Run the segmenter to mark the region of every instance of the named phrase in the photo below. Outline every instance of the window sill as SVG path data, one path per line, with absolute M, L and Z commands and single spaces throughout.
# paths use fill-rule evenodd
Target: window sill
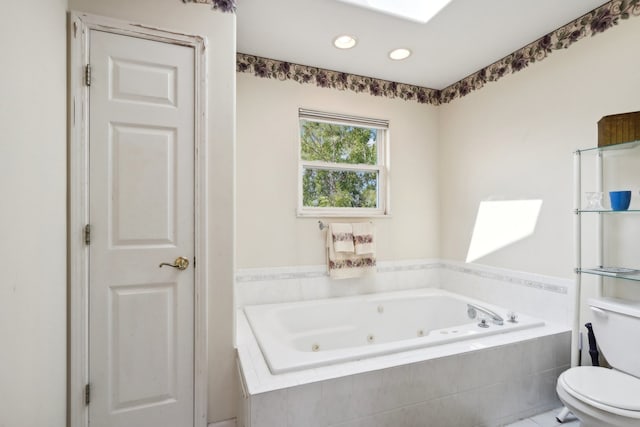
M 380 218 L 378 219 L 387 218 L 391 218 L 391 213 L 385 213 L 378 211 L 374 211 L 338 210 L 326 209 L 328 210 L 316 211 L 297 211 L 297 217 L 300 218 Z

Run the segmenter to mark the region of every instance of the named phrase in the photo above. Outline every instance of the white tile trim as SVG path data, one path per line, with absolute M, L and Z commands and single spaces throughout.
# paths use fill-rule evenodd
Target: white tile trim
M 235 279 L 237 283 L 252 282 L 272 280 L 285 280 L 324 277 L 328 277 L 326 266 L 320 266 L 281 267 L 267 268 L 261 268 L 241 269 L 236 272 Z
M 501 281 L 509 283 L 562 294 L 567 294 L 572 280 L 553 277 L 492 267 L 451 261 L 441 263 L 442 268 L 452 271 L 469 274 L 488 279 Z
M 438 269 L 444 269 L 456 272 L 533 288 L 554 293 L 567 294 L 571 280 L 542 275 L 475 264 L 470 264 L 454 261 L 427 259 L 423 260 L 413 260 L 378 262 L 377 273 L 393 273 L 407 271 Z M 310 266 L 262 268 L 240 269 L 236 272 L 236 283 L 241 283 L 277 280 L 296 280 L 313 278 L 328 277 L 326 266 L 322 265 Z

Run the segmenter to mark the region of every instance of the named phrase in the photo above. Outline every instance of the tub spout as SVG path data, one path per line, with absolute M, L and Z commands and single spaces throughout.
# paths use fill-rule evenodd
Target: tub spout
M 503 325 L 504 322 L 502 317 L 496 313 L 484 307 L 473 304 L 467 304 L 468 308 L 467 312 L 470 318 L 473 319 L 477 316 L 477 312 L 481 312 L 485 314 L 490 317 L 493 323 L 497 325 Z

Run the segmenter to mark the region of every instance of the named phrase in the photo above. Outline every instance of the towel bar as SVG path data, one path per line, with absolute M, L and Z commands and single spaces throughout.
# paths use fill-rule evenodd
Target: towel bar
M 320 220 L 318 222 L 319 230 L 325 230 L 323 229 L 328 228 L 329 224 L 327 223 L 325 223 Z M 368 222 L 372 223 L 374 222 L 370 221 Z

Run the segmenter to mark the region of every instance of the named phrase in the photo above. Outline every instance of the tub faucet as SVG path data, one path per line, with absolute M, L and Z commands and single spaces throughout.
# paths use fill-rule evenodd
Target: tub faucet
M 473 319 L 477 317 L 477 312 L 481 312 L 485 314 L 490 317 L 493 323 L 497 325 L 503 325 L 504 322 L 502 317 L 496 313 L 486 308 L 473 304 L 468 303 L 467 306 L 468 306 L 467 313 L 470 318 Z

